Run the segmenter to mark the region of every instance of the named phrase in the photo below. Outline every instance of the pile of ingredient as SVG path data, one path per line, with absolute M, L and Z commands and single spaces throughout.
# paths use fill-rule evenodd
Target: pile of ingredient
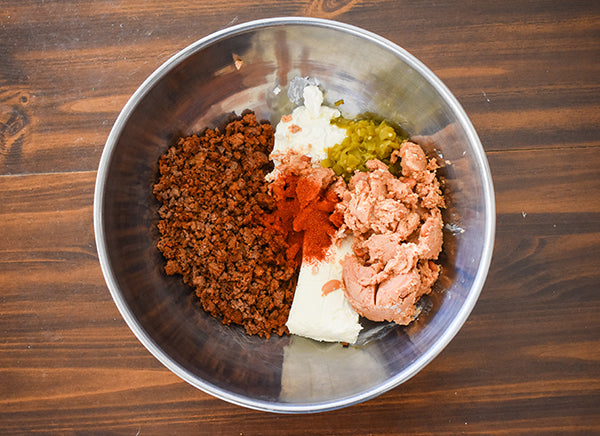
M 375 321 L 391 321 L 404 325 L 416 318 L 418 300 L 430 291 L 441 270 L 435 262 L 442 248 L 442 221 L 440 209 L 444 204 L 434 160 L 428 160 L 420 147 L 404 138 L 389 124 L 368 119 L 347 120 L 335 109 L 323 105 L 323 94 L 317 86 L 310 85 L 303 88 L 304 104 L 282 118 L 275 131 L 267 122 L 258 123 L 252 111 L 245 111 L 240 118 L 227 125 L 223 132 L 208 129 L 203 135 L 183 138 L 160 158 L 160 180 L 154 187 L 155 195 L 161 203 L 159 229 L 161 236 L 158 246 L 167 260 L 166 274 L 181 274 L 185 283 L 193 287 L 204 309 L 226 323 L 242 324 L 248 333 L 267 337 L 288 332 L 321 341 L 355 342 L 361 329 L 359 315 Z
M 353 256 L 348 256 L 343 262 L 343 276 L 346 295 L 355 309 L 363 316 L 374 321 L 393 321 L 402 325 L 410 323 L 416 317 L 416 304 L 421 297 L 431 291 L 431 287 L 438 277 L 441 268 L 431 260 L 437 259 L 442 247 L 442 230 L 443 224 L 439 207 L 444 205 L 438 182 L 433 171 L 434 163 L 428 163 L 421 148 L 414 143 L 406 142 L 400 149 L 403 165 L 401 178 L 395 178 L 381 161 L 371 160 L 366 163 L 370 172 L 359 172 L 351 178 L 348 191 L 343 194 L 344 223 L 354 235 Z
M 289 245 L 280 233 L 271 231 L 262 222 L 262 217 L 275 209 L 275 201 L 268 193 L 265 178 L 272 168 L 268 156 L 273 146 L 273 129 L 268 123 L 258 123 L 253 112 L 245 112 L 240 119 L 229 123 L 223 131 L 207 129 L 202 135 L 182 138 L 161 157 L 159 163 L 160 178 L 154 187 L 154 194 L 161 203 L 158 226 L 161 236 L 157 246 L 167 260 L 165 271 L 168 275 L 181 274 L 185 283 L 194 288 L 204 310 L 215 316 L 221 317 L 225 324 L 235 323 L 243 325 L 248 333 L 268 337 L 272 332 L 280 335 L 286 332 L 285 324 L 293 297 L 298 265 L 286 255 Z

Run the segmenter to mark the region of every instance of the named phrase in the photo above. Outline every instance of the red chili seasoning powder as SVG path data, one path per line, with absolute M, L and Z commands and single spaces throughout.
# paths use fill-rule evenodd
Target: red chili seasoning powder
M 276 209 L 272 213 L 264 215 L 262 219 L 265 226 L 281 234 L 289 245 L 289 247 L 286 252 L 286 258 L 290 264 L 299 267 L 301 263 L 301 251 L 303 234 L 294 232 L 293 225 L 294 218 L 299 214 L 300 206 L 296 195 L 297 176 L 290 176 L 285 178 L 278 178 L 271 186 L 271 195 L 275 200 Z
M 344 219 L 335 212 L 335 207 L 339 200 L 336 194 L 326 186 L 321 186 L 309 177 L 295 174 L 283 173 L 272 184 L 271 193 L 276 201 L 276 210 L 272 214 L 265 216 L 265 223 L 282 234 L 290 244 L 287 254 L 289 261 L 299 264 L 302 259 L 310 261 L 319 261 L 323 260 L 332 242 L 332 238 Z
M 301 178 L 298 182 L 296 190 L 300 205 L 300 212 L 294 220 L 293 225 L 295 231 L 304 231 L 303 246 L 303 250 L 302 254 L 303 258 L 309 261 L 319 261 L 324 259 L 336 230 L 330 218 L 335 209 L 337 198 L 333 201 L 327 198 L 321 187 L 314 182 L 305 178 Z

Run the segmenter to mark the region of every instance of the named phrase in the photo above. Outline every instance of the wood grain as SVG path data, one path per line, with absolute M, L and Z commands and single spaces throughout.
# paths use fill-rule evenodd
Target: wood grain
M 30 2 L 8 1 L 0 3 L 0 320 L 0 428 L 3 434 L 72 433 L 253 435 L 258 434 L 513 434 L 600 433 L 600 199 L 600 6 L 594 1 L 418 2 L 376 0 L 329 0 L 272 2 L 106 1 Z M 276 415 L 244 409 L 214 398 L 182 382 L 147 352 L 124 323 L 106 287 L 97 258 L 92 221 L 93 191 L 98 163 L 107 135 L 123 104 L 146 77 L 175 52 L 215 30 L 253 19 L 283 15 L 303 15 L 331 18 L 366 28 L 403 46 L 430 67 L 453 91 L 471 118 L 486 150 L 496 189 L 497 231 L 492 266 L 477 306 L 459 334 L 439 356 L 414 378 L 377 398 L 346 409 L 308 416 Z

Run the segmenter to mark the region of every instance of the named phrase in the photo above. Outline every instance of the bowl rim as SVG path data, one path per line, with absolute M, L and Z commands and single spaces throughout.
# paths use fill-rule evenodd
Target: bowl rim
M 208 35 L 189 45 L 172 56 L 155 70 L 137 89 L 120 112 L 109 134 L 99 162 L 94 192 L 93 215 L 95 239 L 101 269 L 114 302 L 125 321 L 134 334 L 155 358 L 176 375 L 191 385 L 213 396 L 234 404 L 257 410 L 282 413 L 308 413 L 332 410 L 360 403 L 382 394 L 413 377 L 442 351 L 458 332 L 472 311 L 484 285 L 490 265 L 494 245 L 496 220 L 494 188 L 488 162 L 482 144 L 468 116 L 458 101 L 441 80 L 417 58 L 396 44 L 372 32 L 356 26 L 328 19 L 290 16 L 254 20 L 222 29 Z M 303 404 L 266 402 L 230 392 L 198 378 L 170 358 L 147 333 L 129 309 L 119 290 L 118 283 L 111 268 L 110 260 L 105 243 L 103 213 L 104 203 L 103 196 L 109 164 L 121 133 L 133 110 L 150 90 L 154 84 L 177 65 L 199 50 L 224 38 L 259 28 L 280 26 L 293 25 L 323 27 L 351 34 L 370 41 L 392 52 L 425 78 L 454 112 L 474 149 L 473 157 L 480 169 L 484 195 L 485 215 L 484 240 L 480 264 L 471 289 L 457 315 L 430 348 L 401 372 L 364 392 L 355 395 L 321 403 Z

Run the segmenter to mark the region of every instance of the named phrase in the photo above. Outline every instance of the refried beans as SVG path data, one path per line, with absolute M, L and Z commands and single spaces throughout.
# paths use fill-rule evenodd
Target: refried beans
M 344 291 L 351 304 L 359 314 L 373 321 L 393 321 L 402 325 L 409 324 L 417 314 L 416 304 L 422 296 L 431 292 L 431 287 L 438 277 L 441 268 L 432 260 L 437 259 L 442 247 L 443 238 L 442 229 L 443 225 L 440 208 L 445 206 L 436 172 L 437 166 L 435 160 L 428 161 L 422 149 L 417 144 L 407 141 L 392 156 L 392 160 L 402 158 L 402 176 L 398 178 L 392 175 L 385 164 L 377 160 L 367 161 L 368 172 L 356 172 L 351 179 L 347 189 L 342 189 L 339 193 L 344 199 L 337 207 L 344 212 L 344 223 L 354 236 L 353 249 L 354 255 L 346 257 L 343 266 Z

